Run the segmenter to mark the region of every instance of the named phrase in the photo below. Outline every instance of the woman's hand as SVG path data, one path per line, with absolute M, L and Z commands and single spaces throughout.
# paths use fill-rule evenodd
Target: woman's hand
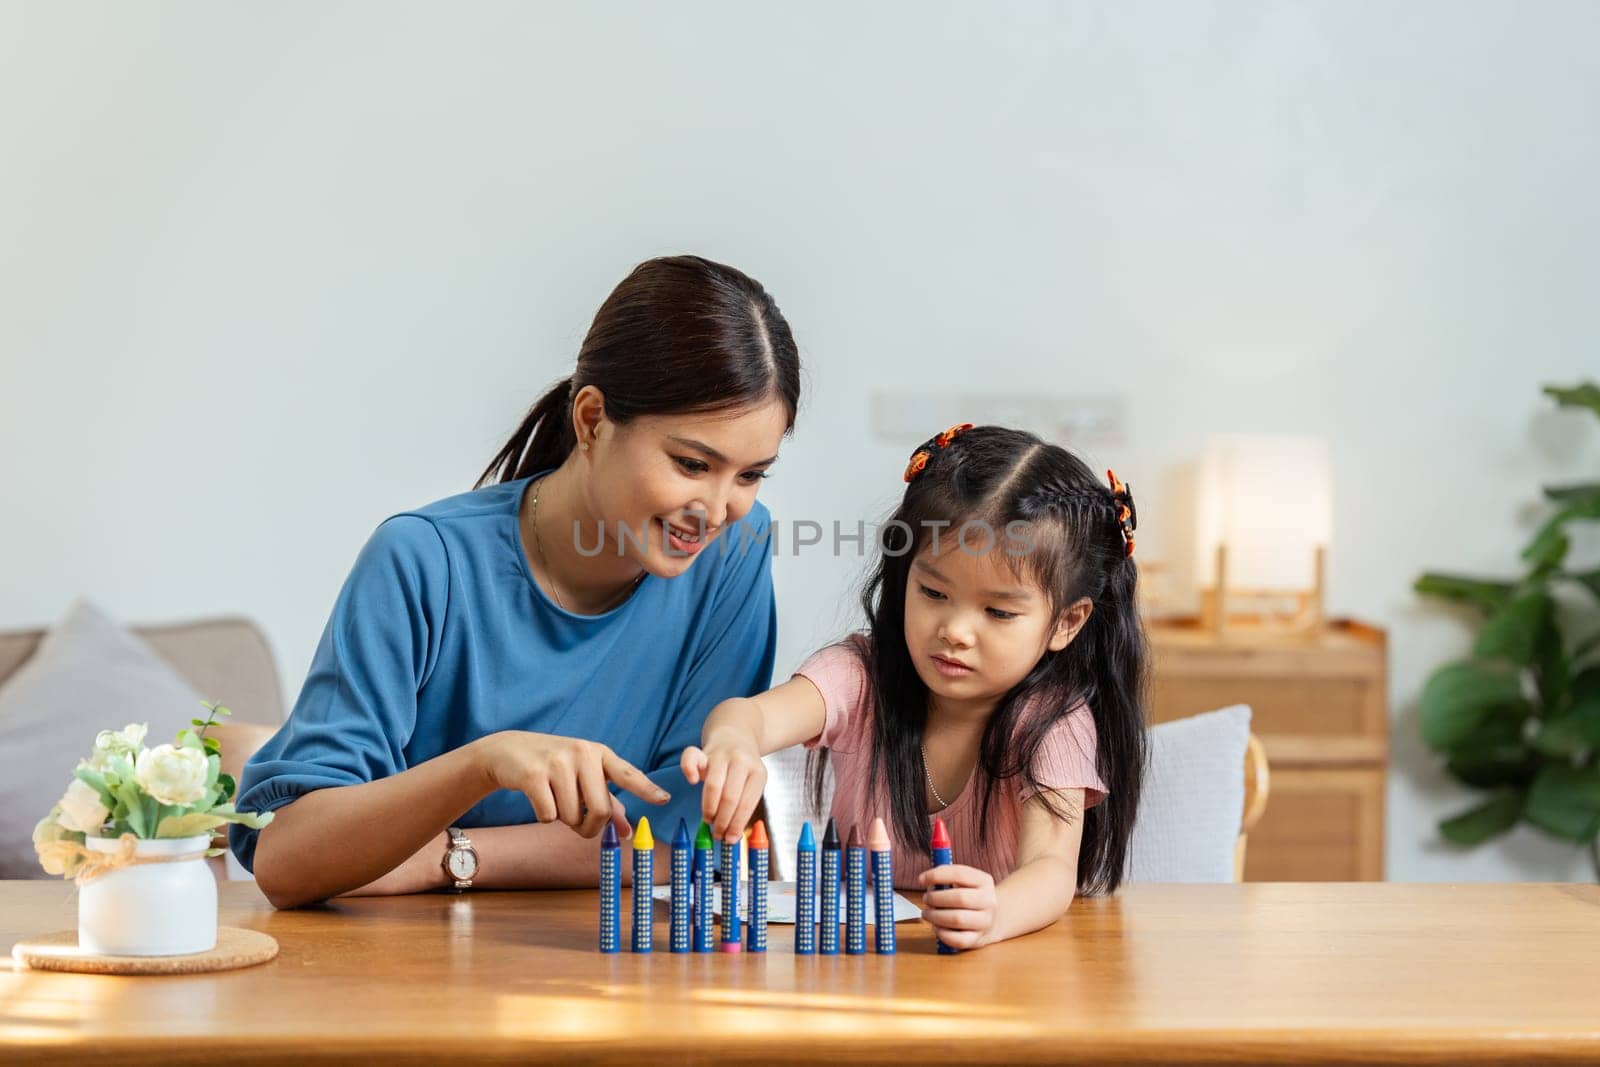
M 624 837 L 630 830 L 621 803 L 608 791 L 608 780 L 652 804 L 665 804 L 671 796 L 604 744 L 574 738 L 521 731 L 505 731 L 486 736 L 470 744 L 489 790 L 506 789 L 525 793 L 541 823 L 563 822 L 585 837 L 598 836 L 608 820 L 614 820 Z
M 684 750 L 680 765 L 688 782 L 693 785 L 703 781 L 702 804 L 703 817 L 710 826 L 716 840 L 738 841 L 762 797 L 768 774 L 757 743 L 740 731 L 731 729 L 708 736 L 705 749 L 692 746 Z
M 936 867 L 923 873 L 918 880 L 925 890 L 921 917 L 932 925 L 939 940 L 952 948 L 971 949 L 985 945 L 995 922 L 997 899 L 995 884 L 991 875 L 977 868 L 955 864 Z M 934 885 L 949 886 L 941 889 L 932 889 Z

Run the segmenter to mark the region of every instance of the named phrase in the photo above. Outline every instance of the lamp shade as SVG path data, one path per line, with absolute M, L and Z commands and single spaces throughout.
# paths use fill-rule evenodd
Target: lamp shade
M 1215 550 L 1220 544 L 1227 547 L 1228 586 L 1241 589 L 1294 590 L 1309 588 L 1315 581 L 1315 549 L 1328 546 L 1332 532 L 1331 469 L 1327 444 L 1321 438 L 1298 436 L 1225 435 L 1208 438 L 1202 460 L 1198 490 L 1198 570 L 1202 586 L 1215 586 Z

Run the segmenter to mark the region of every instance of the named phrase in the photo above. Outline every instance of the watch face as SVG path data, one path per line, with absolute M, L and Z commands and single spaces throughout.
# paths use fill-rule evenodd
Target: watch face
M 477 867 L 477 859 L 475 853 L 469 849 L 460 849 L 450 852 L 448 859 L 449 872 L 455 877 L 462 880 L 467 880 L 475 875 Z

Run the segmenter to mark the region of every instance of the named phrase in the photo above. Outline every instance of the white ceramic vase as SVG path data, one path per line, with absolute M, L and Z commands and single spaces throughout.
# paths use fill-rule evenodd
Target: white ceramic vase
M 215 879 L 203 856 L 188 860 L 134 865 L 107 872 L 79 888 L 79 948 L 100 955 L 156 956 L 200 953 L 215 948 L 217 932 L 217 892 Z M 209 835 L 137 841 L 135 858 L 173 856 L 204 852 L 210 845 Z M 93 852 L 118 852 L 118 839 L 89 837 L 84 846 Z

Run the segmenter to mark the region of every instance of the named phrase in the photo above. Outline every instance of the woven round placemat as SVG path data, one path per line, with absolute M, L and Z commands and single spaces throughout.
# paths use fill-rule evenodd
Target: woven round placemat
M 12 958 L 21 966 L 41 970 L 116 975 L 169 975 L 205 973 L 252 966 L 269 961 L 278 954 L 279 946 L 274 938 L 258 931 L 224 926 L 218 928 L 217 946 L 207 952 L 170 956 L 115 956 L 91 954 L 79 949 L 77 930 L 62 931 L 33 937 L 13 945 Z

